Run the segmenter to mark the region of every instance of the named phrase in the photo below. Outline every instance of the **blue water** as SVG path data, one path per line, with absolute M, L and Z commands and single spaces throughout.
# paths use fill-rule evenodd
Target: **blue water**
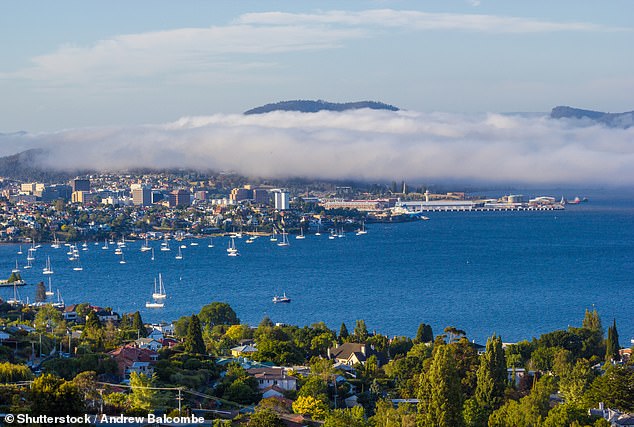
M 465 330 L 469 338 L 482 342 L 494 332 L 500 334 L 505 341 L 516 341 L 572 325 L 580 325 L 586 308 L 597 307 L 606 327 L 615 317 L 623 346 L 634 337 L 633 315 L 634 274 L 634 197 L 592 194 L 589 203 L 569 207 L 564 211 L 540 212 L 499 212 L 429 213 L 431 220 L 412 223 L 368 225 L 368 235 L 357 236 L 352 233 L 334 240 L 310 235 L 304 240 L 290 239 L 290 247 L 280 247 L 263 237 L 248 245 L 245 238 L 236 242 L 242 256 L 227 257 L 227 238 L 214 238 L 215 248 L 207 248 L 208 240 L 198 240 L 199 245 L 183 249 L 183 260 L 176 260 L 177 242 L 171 241 L 171 252 L 159 252 L 159 242 L 150 242 L 155 248 L 155 261 L 150 261 L 151 253 L 139 251 L 142 242 L 129 243 L 124 250 L 127 263 L 122 265 L 112 246 L 107 252 L 89 242 L 89 251 L 80 251 L 84 271 L 74 272 L 65 247 L 55 250 L 44 244 L 36 253 L 33 269 L 21 271 L 29 286 L 19 288 L 22 298 L 35 299 L 35 283 L 49 280 L 42 272 L 47 256 L 51 256 L 53 288 L 59 288 L 66 303 L 90 302 L 95 305 L 110 306 L 121 313 L 140 310 L 145 321 L 173 320 L 199 311 L 202 306 L 213 301 L 229 302 L 243 322 L 256 324 L 267 314 L 275 322 L 305 325 L 321 321 L 338 330 L 343 320 L 351 331 L 356 319 L 364 319 L 369 329 L 389 335 L 414 335 L 420 322 L 430 323 L 437 334 L 448 324 Z M 26 245 L 21 256 L 16 255 L 17 245 L 0 246 L 0 267 L 7 278 L 17 258 L 21 267 L 26 264 Z M 161 271 L 168 295 L 163 309 L 145 309 L 145 302 L 150 300 L 154 279 Z M 271 296 L 284 292 L 293 299 L 291 304 L 274 305 Z M 0 298 L 12 297 L 13 289 L 0 289 Z

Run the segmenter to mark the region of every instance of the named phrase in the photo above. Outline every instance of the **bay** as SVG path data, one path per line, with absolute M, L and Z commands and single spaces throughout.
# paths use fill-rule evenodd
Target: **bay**
M 588 194 L 591 202 L 569 207 L 563 211 L 537 212 L 429 212 L 430 221 L 395 224 L 367 224 L 368 235 L 348 234 L 330 241 L 327 236 L 308 235 L 303 241 L 290 236 L 289 247 L 279 247 L 264 236 L 247 245 L 246 238 L 235 240 L 241 256 L 227 257 L 228 237 L 214 238 L 214 248 L 208 248 L 206 239 L 184 241 L 183 260 L 176 260 L 177 242 L 171 241 L 171 252 L 159 251 L 160 242 L 149 242 L 155 249 L 155 260 L 151 262 L 151 252 L 140 252 L 141 242 L 128 243 L 124 251 L 126 264 L 120 264 L 113 247 L 102 251 L 103 242 L 88 244 L 88 251 L 79 250 L 83 271 L 73 271 L 64 246 L 54 250 L 47 243 L 37 250 L 33 268 L 21 272 L 29 285 L 18 289 L 23 299 L 35 300 L 35 283 L 49 280 L 42 272 L 47 256 L 51 257 L 53 289 L 59 288 L 66 304 L 85 302 L 110 307 L 121 313 L 139 310 L 145 322 L 170 321 L 199 311 L 202 306 L 216 300 L 230 303 L 242 321 L 255 325 L 266 315 L 274 321 L 302 326 L 323 320 L 336 331 L 343 321 L 351 331 L 357 319 L 364 319 L 369 329 L 388 335 L 414 336 L 420 322 L 430 323 L 436 335 L 449 325 L 465 330 L 468 337 L 482 343 L 494 332 L 510 343 L 569 326 L 579 326 L 586 308 L 598 308 L 605 328 L 616 318 L 622 345 L 628 346 L 634 335 L 632 297 L 634 290 L 634 200 L 629 194 L 598 192 Z M 18 245 L 1 245 L 0 249 L 1 275 L 8 277 L 17 260 L 21 267 L 26 264 L 27 246 L 22 245 L 23 255 L 16 255 Z M 154 279 L 161 272 L 168 295 L 163 309 L 146 309 L 145 302 L 151 300 Z M 289 304 L 272 304 L 271 297 L 285 292 L 293 301 Z M 2 288 L 0 294 L 4 300 L 13 296 L 13 288 Z

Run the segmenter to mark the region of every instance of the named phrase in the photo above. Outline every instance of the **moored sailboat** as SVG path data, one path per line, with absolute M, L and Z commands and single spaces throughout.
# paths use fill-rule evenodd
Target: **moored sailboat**
M 47 257 L 46 265 L 44 269 L 43 270 L 43 274 L 48 275 L 50 275 L 54 273 L 54 272 L 52 269 L 50 261 L 50 257 Z
M 282 234 L 282 241 L 277 243 L 278 246 L 288 246 L 290 245 L 288 239 L 287 234 L 284 229 L 281 234 Z
M 159 273 L 158 280 L 158 288 L 157 286 L 157 282 L 155 278 L 154 285 L 154 291 L 152 295 L 152 296 L 155 300 L 158 299 L 164 299 L 166 298 L 166 294 L 163 282 L 161 273 Z

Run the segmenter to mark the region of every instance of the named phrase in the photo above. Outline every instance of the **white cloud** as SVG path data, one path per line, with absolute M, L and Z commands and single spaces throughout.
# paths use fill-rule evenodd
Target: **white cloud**
M 0 138 L 0 147 L 40 147 L 49 149 L 48 165 L 60 168 L 96 168 L 113 170 L 140 167 L 170 168 L 181 167 L 235 171 L 247 175 L 274 177 L 298 176 L 341 179 L 346 178 L 373 180 L 407 179 L 422 182 L 436 182 L 440 180 L 483 181 L 504 183 L 555 184 L 573 184 L 594 183 L 616 185 L 634 185 L 634 129 L 613 129 L 586 123 L 537 117 L 510 116 L 495 114 L 475 115 L 360 110 L 340 113 L 328 112 L 312 113 L 276 112 L 263 115 L 216 115 L 204 117 L 186 117 L 171 123 L 148 126 L 76 129 L 54 133 Z
M 356 27 L 371 26 L 398 28 L 414 30 L 456 30 L 498 33 L 531 33 L 561 31 L 608 31 L 623 30 L 584 22 L 565 22 L 547 21 L 516 17 L 479 14 L 433 13 L 409 10 L 380 9 L 357 11 L 330 11 L 315 13 L 303 13 L 269 12 L 244 14 L 236 21 L 241 24 L 262 25 L 313 25 L 317 24 L 326 25 L 340 25 Z
M 163 76 L 195 74 L 202 72 L 231 69 L 235 72 L 245 67 L 249 68 L 263 64 L 271 65 L 266 54 L 338 48 L 344 40 L 365 36 L 361 29 L 327 28 L 289 24 L 284 26 L 269 26 L 235 25 L 205 28 L 189 28 L 115 36 L 109 39 L 101 40 L 90 46 L 65 45 L 50 53 L 32 58 L 33 66 L 11 73 L 3 73 L 0 77 L 52 81 L 60 85 L 87 82 L 98 84 L 105 80 L 124 79 L 128 81 L 140 80 L 150 76 Z M 247 54 L 249 59 L 233 57 Z
M 123 82 L 127 85 L 143 84 L 144 78 L 153 77 L 169 82 L 189 75 L 218 78 L 218 74 L 229 70 L 234 75 L 247 68 L 255 66 L 271 66 L 272 60 L 265 55 L 289 52 L 335 49 L 354 39 L 377 37 L 380 33 L 376 29 L 385 28 L 417 31 L 440 30 L 485 32 L 490 33 L 527 33 L 561 31 L 611 31 L 616 29 L 585 22 L 553 22 L 514 17 L 475 14 L 431 13 L 410 10 L 374 9 L 361 11 L 329 11 L 310 13 L 265 12 L 244 14 L 228 25 L 203 28 L 184 28 L 135 34 L 117 35 L 105 40 L 100 40 L 89 46 L 63 45 L 53 52 L 31 58 L 32 66 L 12 72 L 1 73 L 0 78 L 26 79 L 45 82 L 52 87 L 73 87 L 109 85 L 113 81 Z

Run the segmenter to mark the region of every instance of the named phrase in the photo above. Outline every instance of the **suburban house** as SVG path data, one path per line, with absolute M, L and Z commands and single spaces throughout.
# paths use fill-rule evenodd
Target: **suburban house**
M 261 390 L 262 394 L 262 398 L 272 398 L 270 397 L 283 398 L 284 396 L 284 392 L 285 390 L 281 388 L 276 385 L 273 385 Z
M 527 372 L 524 368 L 507 368 L 507 379 L 509 383 L 513 383 L 518 386 L 521 380 L 527 375 L 531 376 L 535 376 L 535 371 L 531 370 Z
M 143 349 L 147 349 L 151 350 L 156 351 L 160 350 L 163 346 L 163 344 L 159 341 L 153 338 L 140 338 L 134 341 L 136 347 Z
M 158 354 L 156 351 L 130 346 L 123 346 L 108 353 L 115 361 L 118 366 L 118 375 L 125 380 L 128 380 L 132 372 L 143 373 L 150 376 L 153 372 L 153 368 L 152 366 L 158 359 Z
M 605 407 L 603 403 L 599 403 L 599 408 L 593 408 L 588 411 L 589 415 L 603 418 L 607 420 L 611 426 L 621 427 L 619 426 L 630 426 L 634 425 L 634 414 L 625 413 L 621 413 L 620 411 Z
M 91 308 L 95 313 L 102 324 L 104 324 L 108 322 L 112 322 L 116 324 L 120 321 L 119 314 L 111 310 L 107 310 L 101 307 L 91 306 Z
M 144 374 L 148 377 L 151 377 L 154 372 L 154 369 L 150 362 L 133 362 L 130 366 L 125 369 L 124 374 L 124 381 L 130 379 L 131 372 L 135 372 L 138 374 Z
M 243 345 L 232 348 L 231 349 L 231 355 L 234 357 L 248 357 L 257 352 L 258 351 L 256 347 L 252 345 L 248 344 L 249 345 Z
M 258 380 L 258 387 L 261 391 L 271 386 L 276 386 L 283 390 L 296 390 L 297 386 L 297 378 L 286 374 L 283 367 L 269 367 L 265 368 L 256 368 L 248 369 L 247 372 Z
M 350 366 L 358 364 L 364 364 L 368 357 L 375 354 L 374 350 L 370 347 L 363 343 L 346 343 L 334 348 L 329 348 L 327 352 L 329 358 L 335 360 L 335 363 L 338 363 Z
M 65 306 L 64 309 L 62 313 L 64 320 L 76 322 L 78 319 L 78 315 L 76 311 L 76 308 L 78 304 L 71 304 L 73 305 Z
M 169 323 L 161 322 L 163 323 L 153 324 L 151 325 L 153 329 L 158 331 L 162 333 L 163 335 L 170 336 L 174 335 L 174 325 L 171 323 L 167 324 Z
M 151 329 L 153 330 L 148 333 L 147 337 L 158 341 L 162 340 L 164 338 L 164 334 L 161 330 L 155 329 Z

